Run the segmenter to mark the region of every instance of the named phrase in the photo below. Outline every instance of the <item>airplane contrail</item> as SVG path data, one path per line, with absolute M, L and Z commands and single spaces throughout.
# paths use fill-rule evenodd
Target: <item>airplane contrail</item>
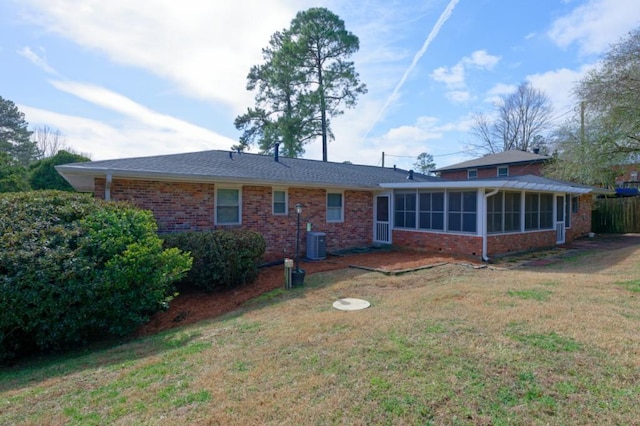
M 373 128 L 378 122 L 389 107 L 395 100 L 400 90 L 406 81 L 409 75 L 413 70 L 432 42 L 438 34 L 441 28 L 450 17 L 459 0 L 451 0 L 441 15 L 428 36 L 420 50 L 415 54 L 412 62 L 405 72 L 401 79 L 398 83 L 373 122 L 365 134 L 362 140 L 366 139 Z

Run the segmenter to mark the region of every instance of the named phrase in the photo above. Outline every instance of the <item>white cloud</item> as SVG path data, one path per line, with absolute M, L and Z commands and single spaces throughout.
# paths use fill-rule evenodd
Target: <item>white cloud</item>
M 488 54 L 485 50 L 480 50 L 472 52 L 471 56 L 463 58 L 462 62 L 465 64 L 472 65 L 482 69 L 490 70 L 494 68 L 496 64 L 500 61 L 501 57 Z
M 220 102 L 230 107 L 237 113 L 251 103 L 251 94 L 245 90 L 246 76 L 251 66 L 261 61 L 261 48 L 265 47 L 272 33 L 287 26 L 301 5 L 292 1 L 267 1 L 237 0 L 232 2 L 216 1 L 205 2 L 193 0 L 178 1 L 170 0 L 114 0 L 99 2 L 87 2 L 83 0 L 28 0 L 30 18 L 46 29 L 89 49 L 103 53 L 114 62 L 141 68 L 172 81 L 184 93 L 192 97 Z
M 228 149 L 235 141 L 199 127 L 173 119 L 165 123 L 149 120 L 145 123 L 138 121 L 124 120 L 113 126 L 97 120 L 63 114 L 22 105 L 18 107 L 24 113 L 27 121 L 34 127 L 47 125 L 60 131 L 64 138 L 65 144 L 76 151 L 89 154 L 93 160 L 138 156 L 155 155 L 215 149 Z M 149 111 L 149 118 L 155 113 L 159 119 L 162 115 Z
M 18 51 L 18 54 L 24 57 L 38 67 L 45 71 L 46 73 L 58 76 L 58 72 L 52 67 L 48 63 L 44 57 L 39 55 L 33 51 L 30 47 L 24 47 Z
M 503 96 L 513 93 L 517 89 L 517 85 L 511 85 L 502 83 L 498 83 L 488 90 L 484 99 L 484 103 L 489 103 L 493 105 L 497 105 L 501 103 Z
M 560 47 L 565 48 L 575 43 L 583 54 L 600 54 L 627 32 L 640 24 L 640 2 L 629 0 L 590 0 L 574 9 L 571 13 L 556 20 L 552 25 L 548 33 L 549 37 Z
M 462 63 L 459 63 L 450 68 L 448 67 L 440 67 L 436 69 L 431 73 L 431 77 L 435 80 L 439 82 L 445 83 L 446 86 L 451 89 L 456 88 L 465 88 L 465 69 Z
M 576 102 L 572 95 L 572 91 L 576 84 L 586 73 L 590 67 L 586 66 L 578 70 L 571 70 L 566 68 L 550 71 L 544 73 L 531 75 L 526 78 L 534 87 L 543 91 L 550 99 L 554 108 L 554 118 L 563 118 L 575 110 Z
M 455 103 L 465 103 L 469 102 L 472 98 L 471 94 L 467 91 L 450 91 L 446 93 L 445 94 L 446 98 Z

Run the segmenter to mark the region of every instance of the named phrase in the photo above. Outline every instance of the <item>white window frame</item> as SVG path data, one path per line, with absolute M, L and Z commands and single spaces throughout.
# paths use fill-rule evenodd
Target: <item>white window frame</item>
M 343 191 L 327 191 L 326 198 L 326 204 L 325 202 L 326 210 L 326 218 L 327 222 L 332 223 L 339 223 L 344 222 L 344 215 L 345 199 Z M 335 207 L 329 207 L 329 195 L 340 195 L 341 199 L 340 214 L 340 219 L 334 220 L 329 219 L 329 212 L 330 208 L 335 210 Z
M 289 202 L 288 195 L 288 190 L 285 188 L 281 188 L 275 187 L 273 188 L 272 189 L 272 214 L 280 216 L 281 215 L 287 215 L 288 213 L 288 200 Z M 276 212 L 276 200 L 275 196 L 276 192 L 283 192 L 284 194 L 284 211 L 282 212 Z
M 478 178 L 478 170 L 476 169 L 468 169 L 467 172 L 467 179 L 469 180 L 473 180 Z M 472 175 L 473 173 L 473 177 Z
M 497 177 L 508 177 L 509 175 L 509 166 L 498 166 L 497 169 Z M 505 172 L 501 173 L 501 171 L 502 170 Z
M 223 186 L 219 187 L 216 187 L 215 192 L 214 215 L 214 223 L 217 225 L 240 225 L 242 222 L 242 188 L 237 186 Z M 220 222 L 218 216 L 218 209 L 219 205 L 218 203 L 220 190 L 234 190 L 238 192 L 238 222 Z

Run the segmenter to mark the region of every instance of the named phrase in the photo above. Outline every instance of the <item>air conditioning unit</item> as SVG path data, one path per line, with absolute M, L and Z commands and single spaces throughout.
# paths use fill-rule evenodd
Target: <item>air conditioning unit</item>
M 321 232 L 307 232 L 307 246 L 306 255 L 307 259 L 314 260 L 322 260 L 326 258 L 326 234 Z

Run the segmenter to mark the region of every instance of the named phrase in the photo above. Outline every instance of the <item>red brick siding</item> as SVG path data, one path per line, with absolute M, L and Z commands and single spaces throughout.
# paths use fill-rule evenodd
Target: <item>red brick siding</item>
M 552 247 L 556 245 L 556 234 L 555 230 L 540 231 L 511 234 L 496 234 L 487 236 L 487 254 L 489 257 L 499 255 L 530 250 L 539 248 Z
M 482 239 L 480 236 L 455 234 L 439 233 L 393 229 L 393 244 L 396 245 L 421 250 L 454 254 L 474 256 L 478 257 L 482 255 Z
M 535 175 L 542 176 L 542 164 L 538 163 L 533 164 L 525 164 L 509 165 L 509 176 Z M 442 178 L 454 180 L 467 180 L 467 170 L 449 171 L 443 171 L 440 175 Z M 497 177 L 497 167 L 493 167 L 489 168 L 478 168 L 477 170 L 479 179 L 488 178 L 493 178 Z
M 345 191 L 343 199 L 344 207 L 344 222 L 334 223 L 326 223 L 326 190 L 319 189 L 289 188 L 288 193 L 288 215 L 272 215 L 272 186 L 243 186 L 242 191 L 242 225 L 226 226 L 214 225 L 214 214 L 215 184 L 185 183 L 114 179 L 111 185 L 111 199 L 115 201 L 129 201 L 138 206 L 152 211 L 161 232 L 239 228 L 254 230 L 263 235 L 267 244 L 267 252 L 264 259 L 268 261 L 295 256 L 297 216 L 295 212 L 295 205 L 300 202 L 303 206 L 303 212 L 300 219 L 300 256 L 306 253 L 306 230 L 307 222 L 311 223 L 312 231 L 326 232 L 327 251 L 337 250 L 357 246 L 364 246 L 372 244 L 373 214 L 373 193 L 366 191 Z M 105 180 L 98 178 L 95 182 L 94 195 L 98 198 L 104 198 L 105 190 Z
M 590 194 L 586 194 L 579 197 L 578 213 L 571 213 L 571 226 L 566 233 L 566 242 L 570 242 L 577 238 L 587 235 L 591 230 L 591 224 L 593 204 L 593 196 Z

